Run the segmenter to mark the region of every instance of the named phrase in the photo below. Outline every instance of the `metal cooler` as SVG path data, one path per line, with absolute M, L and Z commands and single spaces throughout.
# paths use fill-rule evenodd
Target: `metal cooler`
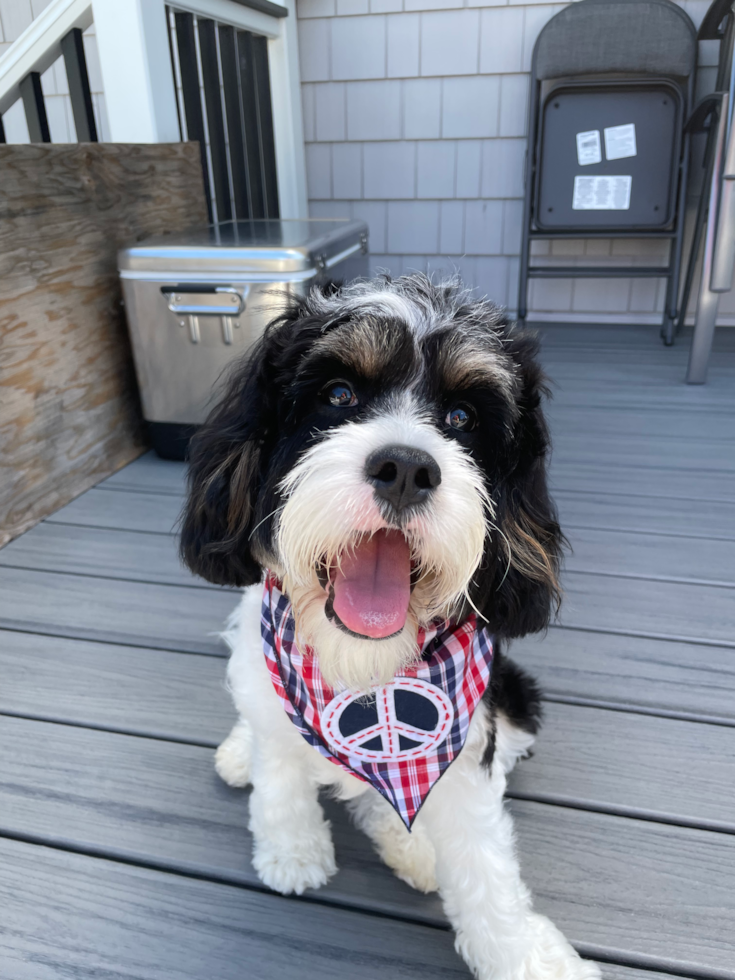
M 211 408 L 222 371 L 253 344 L 270 320 L 293 298 L 304 295 L 313 284 L 348 280 L 367 275 L 368 227 L 363 221 L 310 219 L 229 222 L 174 235 L 152 237 L 119 252 L 118 263 L 143 410 L 155 450 L 165 458 L 183 459 L 189 439 Z

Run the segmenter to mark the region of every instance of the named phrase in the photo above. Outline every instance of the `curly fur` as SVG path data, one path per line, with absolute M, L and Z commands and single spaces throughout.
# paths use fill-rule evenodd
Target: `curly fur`
M 456 279 L 435 283 L 420 274 L 315 290 L 273 321 L 246 360 L 233 368 L 217 407 L 192 443 L 188 501 L 182 524 L 181 552 L 188 566 L 211 582 L 249 587 L 225 634 L 232 651 L 227 678 L 241 719 L 217 752 L 217 771 L 231 786 L 252 783 L 250 826 L 254 836 L 254 865 L 265 885 L 286 894 L 320 886 L 337 870 L 330 833 L 317 797 L 319 785 L 332 785 L 395 873 L 423 891 L 438 888 L 456 934 L 457 949 L 480 980 L 597 980 L 598 967 L 582 960 L 548 920 L 535 913 L 518 869 L 510 817 L 503 804 L 506 774 L 530 748 L 540 720 L 540 695 L 534 683 L 500 653 L 500 641 L 545 629 L 560 600 L 558 576 L 563 539 L 545 481 L 549 439 L 541 405 L 547 393 L 534 338 L 517 330 L 496 305 L 473 297 Z M 260 581 L 265 567 L 280 576 L 293 604 L 299 639 L 311 647 L 328 682 L 361 691 L 386 682 L 416 655 L 416 630 L 438 616 L 462 619 L 474 611 L 496 636 L 493 680 L 473 717 L 465 748 L 429 795 L 410 833 L 373 788 L 327 762 L 303 740 L 280 706 L 260 648 Z M 324 577 L 364 537 L 388 528 L 402 532 L 409 546 L 415 580 L 404 627 L 395 635 L 378 640 L 346 632 L 331 614 Z M 374 453 L 397 445 L 429 457 L 442 479 L 401 510 L 376 491 L 366 468 Z M 354 394 L 343 407 L 324 395 L 337 380 Z M 462 430 L 449 424 L 456 405 L 474 422 Z

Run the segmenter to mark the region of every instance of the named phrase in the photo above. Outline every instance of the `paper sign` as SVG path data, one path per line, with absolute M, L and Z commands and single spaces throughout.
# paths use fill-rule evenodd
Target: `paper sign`
M 636 133 L 634 124 L 628 124 L 604 129 L 605 151 L 607 160 L 614 160 L 636 156 L 637 154 Z
M 585 166 L 599 163 L 602 161 L 600 133 L 598 130 L 576 133 L 576 141 L 578 161 L 580 166 Z
M 576 176 L 574 181 L 573 210 L 628 210 L 630 206 L 632 176 L 601 176 Z

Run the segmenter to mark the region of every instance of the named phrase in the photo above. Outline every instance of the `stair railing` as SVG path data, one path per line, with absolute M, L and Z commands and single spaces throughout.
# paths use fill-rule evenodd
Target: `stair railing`
M 98 141 L 81 32 L 94 23 L 111 143 L 180 142 L 182 134 L 171 53 L 166 0 L 53 0 L 0 58 L 0 142 L 5 142 L 1 116 L 20 98 L 23 103 L 31 142 L 51 142 L 40 77 L 59 58 L 64 57 L 78 141 Z M 299 218 L 308 215 L 295 9 L 295 0 L 276 3 L 271 0 L 168 0 L 174 8 L 265 38 L 267 43 L 279 209 L 281 218 Z

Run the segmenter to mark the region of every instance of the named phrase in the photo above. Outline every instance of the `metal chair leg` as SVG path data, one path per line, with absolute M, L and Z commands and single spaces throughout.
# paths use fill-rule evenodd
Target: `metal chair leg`
M 709 193 L 708 217 L 699 296 L 695 325 L 686 380 L 688 384 L 702 384 L 706 382 L 707 369 L 713 341 L 720 294 L 711 290 L 711 283 L 717 231 L 717 223 L 728 117 L 728 93 L 723 93 L 717 125 L 717 134 Z

